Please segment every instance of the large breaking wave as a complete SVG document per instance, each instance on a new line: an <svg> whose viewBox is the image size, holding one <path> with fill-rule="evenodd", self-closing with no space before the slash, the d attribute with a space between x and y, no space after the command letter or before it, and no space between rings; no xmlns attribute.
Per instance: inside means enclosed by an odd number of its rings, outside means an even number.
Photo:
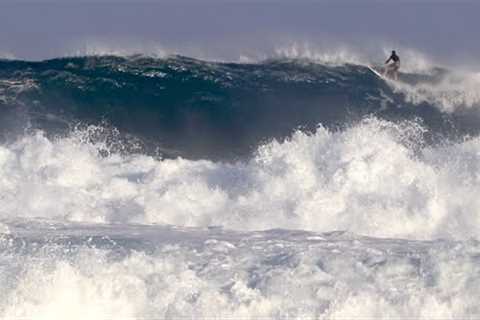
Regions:
<svg viewBox="0 0 480 320"><path fill-rule="evenodd" d="M478 283L480 161L478 76L439 68L402 73L398 82L377 77L365 65L321 63L306 59L278 59L255 63L220 63L175 56L158 59L149 57L90 56L34 62L8 60L0 61L0 317L9 318L61 319L152 318L269 318L342 319L354 317L375 318L471 318L480 316Z"/></svg>
<svg viewBox="0 0 480 320"><path fill-rule="evenodd" d="M350 64L337 65L320 64L304 59L282 59L250 64L206 62L178 56L160 59L137 56L126 58L112 56L56 59L40 62L6 61L0 62L2 127L3 135L13 135L12 126L18 131L25 129L21 124L28 124L29 128L39 128L49 133L69 132L77 124L100 124L113 127L121 132L117 139L124 138L127 145L140 147L147 152L160 152L162 156L229 160L247 157L261 145L273 139L283 140L298 129L313 133L319 124L329 128L341 128L366 116L372 116L393 121L412 120L421 121L427 130L427 139L434 142L440 136L449 138L478 133L478 113L476 109L480 101L477 89L479 80L477 75L460 75L435 67L427 74L402 74L400 83L388 83L376 76L366 66Z"/></svg>

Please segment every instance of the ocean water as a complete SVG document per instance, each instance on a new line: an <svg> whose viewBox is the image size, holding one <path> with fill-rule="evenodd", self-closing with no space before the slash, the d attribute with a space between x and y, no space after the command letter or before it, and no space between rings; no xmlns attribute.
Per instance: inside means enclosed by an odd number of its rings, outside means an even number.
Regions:
<svg viewBox="0 0 480 320"><path fill-rule="evenodd" d="M480 317L480 210L480 109L480 74L422 63L406 65L397 82L377 77L365 63L340 56L327 60L290 52L280 57L252 62L218 62L173 55L164 57L104 55L61 58L43 61L0 60L0 319L376 319L475 319Z"/></svg>

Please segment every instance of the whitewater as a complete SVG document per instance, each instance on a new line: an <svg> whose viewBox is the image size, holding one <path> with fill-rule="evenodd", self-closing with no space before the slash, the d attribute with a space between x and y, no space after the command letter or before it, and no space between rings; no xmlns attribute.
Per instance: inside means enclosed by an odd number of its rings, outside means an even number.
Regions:
<svg viewBox="0 0 480 320"><path fill-rule="evenodd" d="M405 66L398 82L376 77L362 61L324 61L324 57L288 54L256 62L215 62L174 55L166 57L102 55L60 58L42 61L0 60L0 318L5 319L440 319L480 318L480 260L480 131L480 74L424 64Z"/></svg>

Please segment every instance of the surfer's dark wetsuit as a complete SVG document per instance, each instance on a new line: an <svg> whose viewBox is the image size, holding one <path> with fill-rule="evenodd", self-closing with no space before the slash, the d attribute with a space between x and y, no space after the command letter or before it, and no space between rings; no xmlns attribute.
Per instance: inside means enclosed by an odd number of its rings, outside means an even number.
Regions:
<svg viewBox="0 0 480 320"><path fill-rule="evenodd" d="M385 63L386 64L389 64L387 66L385 73L388 76L392 74L395 79L398 79L398 71L400 67L400 59L398 55L397 55L395 51L392 51L391 55ZM390 64L389 63L390 61L394 62Z"/></svg>
<svg viewBox="0 0 480 320"><path fill-rule="evenodd" d="M399 57L394 50L393 52L392 50L392 53L388 60L384 63L388 64L391 61L395 62L393 63L400 62L400 58Z"/></svg>

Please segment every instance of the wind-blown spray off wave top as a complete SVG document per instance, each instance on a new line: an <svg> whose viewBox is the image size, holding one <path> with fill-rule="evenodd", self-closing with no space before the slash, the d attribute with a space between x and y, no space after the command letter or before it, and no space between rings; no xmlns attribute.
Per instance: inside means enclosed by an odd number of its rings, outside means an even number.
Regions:
<svg viewBox="0 0 480 320"><path fill-rule="evenodd" d="M361 64L323 64L304 59L281 59L249 64L207 62L178 56L163 58L106 56L67 58L38 62L0 61L0 291L0 316L42 319L173 318L306 318L310 319L379 318L470 318L480 316L478 274L480 202L479 78L474 74L461 75L442 68L400 74L400 82L381 79Z"/></svg>

